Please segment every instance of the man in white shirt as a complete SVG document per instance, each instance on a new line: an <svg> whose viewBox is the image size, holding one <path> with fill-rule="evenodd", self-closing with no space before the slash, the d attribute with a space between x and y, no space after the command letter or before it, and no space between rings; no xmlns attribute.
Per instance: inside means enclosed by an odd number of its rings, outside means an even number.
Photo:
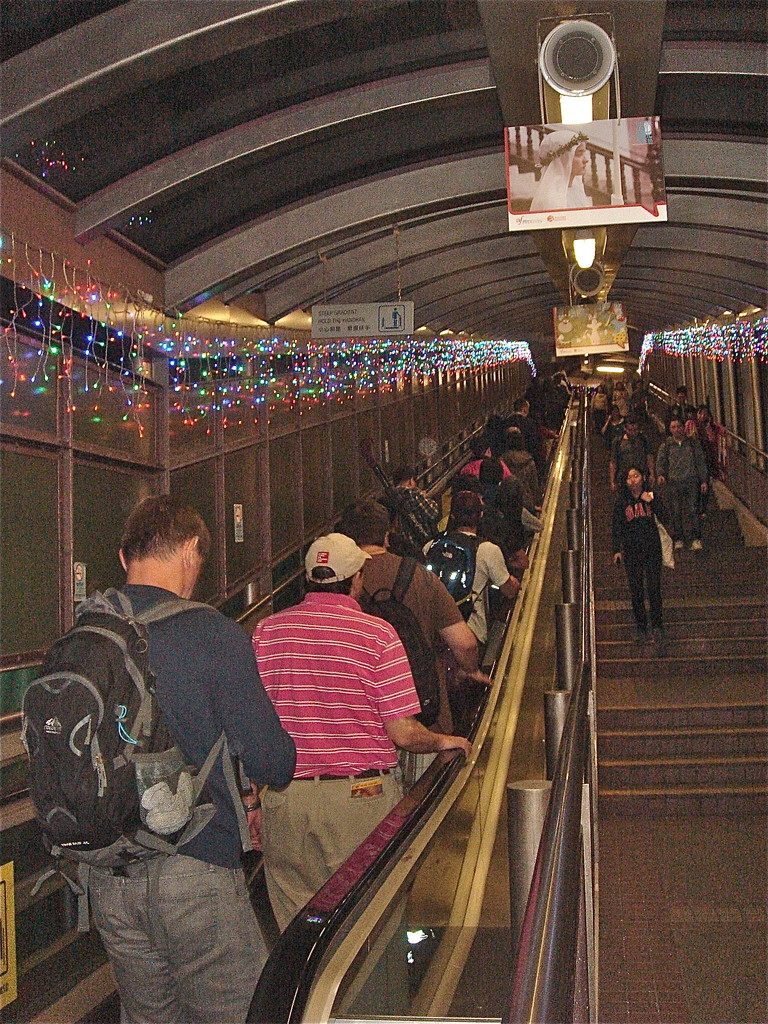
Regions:
<svg viewBox="0 0 768 1024"><path fill-rule="evenodd" d="M513 600L520 588L520 582L509 573L502 551L498 546L490 541L481 541L477 544L475 570L472 586L473 607L467 623L481 645L487 641L488 629L487 615L488 593L491 586L496 586L505 597ZM477 538L477 530L482 511L482 499L476 492L460 491L453 496L449 525L451 531Z"/></svg>

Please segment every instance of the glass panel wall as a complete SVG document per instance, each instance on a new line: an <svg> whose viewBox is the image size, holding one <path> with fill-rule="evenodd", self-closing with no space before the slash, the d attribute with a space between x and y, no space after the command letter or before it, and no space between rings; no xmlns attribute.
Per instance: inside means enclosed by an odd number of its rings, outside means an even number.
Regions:
<svg viewBox="0 0 768 1024"><path fill-rule="evenodd" d="M327 463L329 447L329 427L322 425L301 432L304 524L305 537L312 537L328 521L330 510L330 476L322 467Z"/></svg>
<svg viewBox="0 0 768 1024"><path fill-rule="evenodd" d="M302 480L299 441L298 434L294 433L278 438L272 438L269 444L270 505L271 527L271 555L273 562L292 548L301 544L302 530L301 486Z"/></svg>
<svg viewBox="0 0 768 1024"><path fill-rule="evenodd" d="M359 460L356 417L348 416L341 419L334 420L331 424L331 449L330 456L332 467L333 491L333 513L334 517L340 514L346 506L358 496L358 478L357 469Z"/></svg>
<svg viewBox="0 0 768 1024"><path fill-rule="evenodd" d="M58 465L55 457L24 450L10 451L1 450L0 455L0 562L2 568L2 586L0 590L0 655L6 658L45 648L59 635L58 519L59 509Z"/></svg>
<svg viewBox="0 0 768 1024"><path fill-rule="evenodd" d="M194 598L203 601L213 600L218 592L218 566L221 556L221 547L220 534L216 527L217 522L216 507L216 462L213 458L174 470L170 476L170 494L175 498L197 509L211 533L212 545L211 552L203 567Z"/></svg>
<svg viewBox="0 0 768 1024"><path fill-rule="evenodd" d="M124 523L134 506L154 491L151 477L95 463L77 461L73 470L73 561L86 564L87 592L121 586L125 577L118 555Z"/></svg>
<svg viewBox="0 0 768 1024"><path fill-rule="evenodd" d="M261 527L262 515L258 468L258 450L250 447L224 454L224 512L226 567L226 592L230 593L238 582L250 578L265 559L266 553Z"/></svg>

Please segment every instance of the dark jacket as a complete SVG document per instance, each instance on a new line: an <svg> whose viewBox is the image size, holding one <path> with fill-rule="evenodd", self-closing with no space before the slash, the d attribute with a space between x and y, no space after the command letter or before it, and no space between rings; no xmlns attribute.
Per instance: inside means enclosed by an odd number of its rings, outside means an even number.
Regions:
<svg viewBox="0 0 768 1024"><path fill-rule="evenodd" d="M612 538L614 554L620 552L630 560L653 559L661 561L662 553L658 529L654 516L661 518L662 507L657 497L650 503L640 498L635 499L625 485L615 502L612 521Z"/></svg>
<svg viewBox="0 0 768 1024"><path fill-rule="evenodd" d="M223 729L226 734L232 756L238 758L248 779L280 788L292 780L296 755L293 740L283 728L260 680L250 639L239 624L206 606L149 625L149 662L157 681L157 696L173 738L190 764L200 767ZM240 865L241 841L235 812L219 759L206 784L217 811L210 823L181 850L182 854L230 869ZM176 596L157 587L125 584L122 589L137 613Z"/></svg>

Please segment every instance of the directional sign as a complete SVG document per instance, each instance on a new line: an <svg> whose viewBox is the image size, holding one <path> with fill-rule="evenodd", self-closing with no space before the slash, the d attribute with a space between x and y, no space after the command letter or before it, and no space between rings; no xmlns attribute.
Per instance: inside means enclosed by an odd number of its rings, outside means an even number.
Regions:
<svg viewBox="0 0 768 1024"><path fill-rule="evenodd" d="M316 339L329 338L353 338L391 336L403 336L412 334L414 327L414 302L393 302L391 303L370 303L350 305L326 306L313 306L311 310L312 318L312 337Z"/></svg>

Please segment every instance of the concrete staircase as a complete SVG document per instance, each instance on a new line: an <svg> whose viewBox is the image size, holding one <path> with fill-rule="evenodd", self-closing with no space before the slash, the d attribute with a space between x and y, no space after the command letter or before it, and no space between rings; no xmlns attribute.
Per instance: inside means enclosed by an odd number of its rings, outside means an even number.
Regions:
<svg viewBox="0 0 768 1024"><path fill-rule="evenodd" d="M592 499L594 516L599 792L600 815L665 816L764 814L768 808L768 709L766 703L766 681L768 670L767 561L765 548L744 548L734 512L711 508L703 524L704 552L676 551L676 569L662 571L666 641L663 650L633 643L633 622L625 573L611 564L610 518L614 499L606 484L605 455L594 446Z"/></svg>

